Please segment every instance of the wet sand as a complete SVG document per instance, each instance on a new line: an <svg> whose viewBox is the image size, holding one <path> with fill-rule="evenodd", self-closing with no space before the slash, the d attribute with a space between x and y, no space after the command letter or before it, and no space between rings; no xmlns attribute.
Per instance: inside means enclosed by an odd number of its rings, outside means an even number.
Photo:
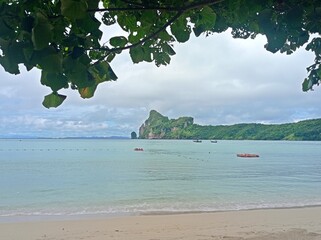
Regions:
<svg viewBox="0 0 321 240"><path fill-rule="evenodd" d="M98 218L90 218L78 220L54 220L2 223L0 223L0 239L7 240L75 240L83 239L87 240L109 240L107 239L131 240L231 240L321 240L321 207L311 207L307 208L279 209L256 210L224 212L206 213L197 213L162 215L134 216L122 217Z"/></svg>

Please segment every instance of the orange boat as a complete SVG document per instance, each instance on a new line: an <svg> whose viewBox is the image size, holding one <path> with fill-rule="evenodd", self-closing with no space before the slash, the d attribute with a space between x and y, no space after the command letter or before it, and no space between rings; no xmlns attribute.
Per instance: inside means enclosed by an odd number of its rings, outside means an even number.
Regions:
<svg viewBox="0 0 321 240"><path fill-rule="evenodd" d="M237 154L237 157L245 157L249 158L254 157L259 157L259 155L257 154L243 153L239 153L241 154Z"/></svg>

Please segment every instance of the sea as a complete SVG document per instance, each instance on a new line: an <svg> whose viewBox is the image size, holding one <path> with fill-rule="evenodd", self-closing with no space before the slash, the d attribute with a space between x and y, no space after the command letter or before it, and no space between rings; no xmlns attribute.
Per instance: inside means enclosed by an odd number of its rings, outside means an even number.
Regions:
<svg viewBox="0 0 321 240"><path fill-rule="evenodd" d="M240 141L218 140L216 144L206 139L198 143L188 140L76 139L0 139L0 222L51 219L64 219L68 218L128 216L132 215L227 211L254 209L304 207L321 205L321 142L307 141ZM259 158L245 158L237 157L237 153L251 153L258 154ZM144 151L134 151L139 147Z"/></svg>

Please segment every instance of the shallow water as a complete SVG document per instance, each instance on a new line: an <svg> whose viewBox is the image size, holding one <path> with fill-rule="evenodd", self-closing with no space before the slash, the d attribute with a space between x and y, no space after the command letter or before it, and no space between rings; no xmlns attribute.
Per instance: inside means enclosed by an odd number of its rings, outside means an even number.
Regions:
<svg viewBox="0 0 321 240"><path fill-rule="evenodd" d="M255 141L225 141L196 143L186 140L132 140L54 139L3 140L0 143L0 218L30 216L28 217L100 215L127 215L157 213L233 210L246 209L290 207L321 205L321 142ZM260 154L260 158L240 158L235 155L243 152ZM134 151L135 147L143 148L145 151Z"/></svg>

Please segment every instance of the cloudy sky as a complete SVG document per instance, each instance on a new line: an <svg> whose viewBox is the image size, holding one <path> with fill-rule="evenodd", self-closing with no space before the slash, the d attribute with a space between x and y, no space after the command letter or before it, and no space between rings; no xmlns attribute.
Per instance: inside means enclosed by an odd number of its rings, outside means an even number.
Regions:
<svg viewBox="0 0 321 240"><path fill-rule="evenodd" d="M99 86L93 99L82 99L76 91L66 90L60 93L69 95L64 103L56 109L47 109L42 106L43 97L50 93L50 89L40 84L40 72L36 70L16 76L8 74L0 66L0 77L2 84L0 91L0 137L63 137L70 136L74 137L105 136L130 136L131 131L138 131L139 126L147 119L150 110L154 109L171 118L176 118L182 116L193 116L196 124L209 125L244 123L283 123L315 118L321 118L321 107L320 103L321 87L316 87L315 91L306 93L301 91L301 84L307 73L305 68L313 63L313 54L302 49L289 56L281 54L272 54L264 49L265 37L258 37L254 40L239 40L231 38L229 32L219 35L194 37L187 43L174 45L177 54L173 57L170 66L157 67L153 64L148 63L132 64L127 51L116 58L112 64L114 70L118 77L118 81L103 84Z"/></svg>

